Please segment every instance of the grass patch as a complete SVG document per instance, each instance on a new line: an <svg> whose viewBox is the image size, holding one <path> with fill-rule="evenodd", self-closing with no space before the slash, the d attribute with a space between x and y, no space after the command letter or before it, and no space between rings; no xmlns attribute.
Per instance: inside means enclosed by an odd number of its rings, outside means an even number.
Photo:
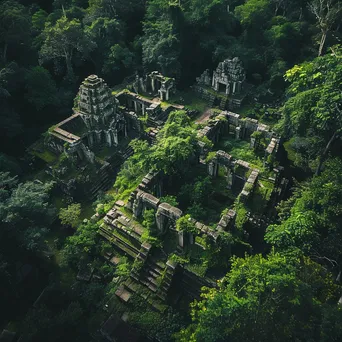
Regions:
<svg viewBox="0 0 342 342"><path fill-rule="evenodd" d="M183 105L191 110L199 111L201 115L208 107L208 106L207 102L203 99L199 97L197 93L191 90L187 90L187 91L177 93L169 102L175 104L179 104Z"/></svg>
<svg viewBox="0 0 342 342"><path fill-rule="evenodd" d="M246 141L242 140L235 140L228 138L223 138L221 142L219 143L217 147L223 150L229 154L233 156L234 159L239 159L247 162L251 164L251 167L256 168L262 171L263 169L263 161L261 157L256 154L254 150L250 148L250 143Z"/></svg>

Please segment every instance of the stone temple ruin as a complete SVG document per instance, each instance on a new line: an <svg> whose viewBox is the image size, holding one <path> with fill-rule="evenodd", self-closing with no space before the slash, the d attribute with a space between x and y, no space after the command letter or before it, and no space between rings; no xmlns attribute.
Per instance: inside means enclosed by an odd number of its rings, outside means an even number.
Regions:
<svg viewBox="0 0 342 342"><path fill-rule="evenodd" d="M131 140L138 137L153 140L158 132L158 127L163 125L171 111L177 109L183 109L183 106L161 106L161 101L169 98L171 90L174 85L174 80L163 76L157 72L153 72L142 79L137 80L143 91L159 94L160 99L149 99L126 89L114 95L103 79L95 75L88 76L81 85L76 98L73 115L54 126L49 131L48 137L45 141L46 147L56 155L60 155L64 153L77 164L92 164L95 169L94 175L98 174L99 176L95 183L90 186L92 197L100 190L105 190L111 185L115 172L126 158L130 156L132 150L128 145ZM61 189L69 195L73 186L60 179ZM142 119L147 119L146 125L151 128L147 134ZM103 151L107 151L104 159ZM52 170L48 172L53 174Z"/></svg>
<svg viewBox="0 0 342 342"><path fill-rule="evenodd" d="M171 95L174 91L175 80L173 78L169 78L164 76L157 71L154 71L144 77L140 77L137 75L134 83L133 84L133 88L136 93L141 93L157 95L161 101L168 101Z"/></svg>
<svg viewBox="0 0 342 342"><path fill-rule="evenodd" d="M51 137L48 142L48 147L58 153L65 151L68 155L73 156L81 160L85 159L93 163L94 161L94 153L90 151L91 148L102 143L109 146L118 145L120 137L127 135L126 118L117 111L118 101L112 96L109 88L103 80L94 75L90 75L82 84L76 99L76 105L74 109L74 114L54 127L50 133Z"/></svg>
<svg viewBox="0 0 342 342"><path fill-rule="evenodd" d="M197 84L193 86L193 89L201 95L204 99L208 100L210 106L213 106L216 102L222 110L237 108L241 106L242 102L246 95L244 89L245 85L246 75L242 62L238 57L231 59L227 59L219 63L218 67L213 72L211 77L209 69L205 70L201 76L196 79Z"/></svg>
<svg viewBox="0 0 342 342"><path fill-rule="evenodd" d="M110 147L119 145L122 140L127 137L129 132L134 131L138 133L143 133L143 129L139 118L143 117L147 115L151 126L161 126L166 120L170 111L177 109L182 109L182 106L175 107L171 105L164 109L161 106L161 101L157 100L150 100L147 98L131 92L126 89L113 96L107 84L100 78L95 75L91 75L81 84L80 89L75 101L76 102L73 115L56 125L50 132L50 138L47 145L52 150L57 153L65 152L70 155L82 160L82 158L94 163L94 156L92 152L96 146L103 145ZM160 95L161 100L169 98L169 92L173 85L173 79L168 79L156 72L154 72L146 77L145 81L140 83L145 92L152 91L157 91Z"/></svg>

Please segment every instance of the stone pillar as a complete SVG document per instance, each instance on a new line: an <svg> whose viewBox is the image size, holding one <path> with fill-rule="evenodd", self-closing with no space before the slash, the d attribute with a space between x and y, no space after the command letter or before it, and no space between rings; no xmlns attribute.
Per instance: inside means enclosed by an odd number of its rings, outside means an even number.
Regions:
<svg viewBox="0 0 342 342"><path fill-rule="evenodd" d="M146 104L142 103L142 111L143 117L145 114L145 105Z"/></svg>
<svg viewBox="0 0 342 342"><path fill-rule="evenodd" d="M217 177L218 171L218 164L215 159L215 161L211 161L208 165L208 171L209 175L213 177Z"/></svg>
<svg viewBox="0 0 342 342"><path fill-rule="evenodd" d="M158 92L159 92L159 96L161 101L163 101L163 93L160 89Z"/></svg>
<svg viewBox="0 0 342 342"><path fill-rule="evenodd" d="M190 245L194 244L194 237L192 233L188 233L189 243Z"/></svg>
<svg viewBox="0 0 342 342"><path fill-rule="evenodd" d="M134 103L135 112L138 113L138 109L137 102L135 101L133 101Z"/></svg>
<svg viewBox="0 0 342 342"><path fill-rule="evenodd" d="M152 90L154 93L155 89L155 82L154 78L151 78L151 84Z"/></svg>
<svg viewBox="0 0 342 342"><path fill-rule="evenodd" d="M235 94L236 90L236 82L233 82L233 89L232 93Z"/></svg>
<svg viewBox="0 0 342 342"><path fill-rule="evenodd" d="M225 91L226 95L229 95L230 89L230 87L229 82L226 86L226 93Z"/></svg>
<svg viewBox="0 0 342 342"><path fill-rule="evenodd" d="M163 215L158 209L155 218L156 216L156 224L158 229L162 234L166 231L167 227L168 218Z"/></svg>
<svg viewBox="0 0 342 342"><path fill-rule="evenodd" d="M96 133L97 143L101 143L101 131L96 131Z"/></svg>
<svg viewBox="0 0 342 342"><path fill-rule="evenodd" d="M183 248L184 246L184 233L183 231L179 231L178 234L178 242L179 246Z"/></svg>
<svg viewBox="0 0 342 342"><path fill-rule="evenodd" d="M234 175L232 171L228 166L227 171L227 187L228 189L232 189L233 185L233 183Z"/></svg>
<svg viewBox="0 0 342 342"><path fill-rule="evenodd" d="M142 213L143 208L143 204L141 199L138 195L133 204L133 215L136 219L140 217Z"/></svg>
<svg viewBox="0 0 342 342"><path fill-rule="evenodd" d="M237 84L237 92L240 93L242 89L242 83L240 80Z"/></svg>
<svg viewBox="0 0 342 342"><path fill-rule="evenodd" d="M249 139L251 139L250 142L250 148L253 149L255 148L256 143L256 139L252 137Z"/></svg>
<svg viewBox="0 0 342 342"><path fill-rule="evenodd" d="M166 92L166 101L170 100L169 99L169 89L167 89Z"/></svg>
<svg viewBox="0 0 342 342"><path fill-rule="evenodd" d="M105 138L108 145L110 148L112 145L112 143L111 130L107 130L109 131L105 131Z"/></svg>
<svg viewBox="0 0 342 342"><path fill-rule="evenodd" d="M118 143L118 134L116 129L113 133L114 137L114 141L117 146Z"/></svg>
<svg viewBox="0 0 342 342"><path fill-rule="evenodd" d="M88 135L88 140L89 146L93 146L94 143L93 132L90 132Z"/></svg>
<svg viewBox="0 0 342 342"><path fill-rule="evenodd" d="M237 126L235 130L236 130L235 134L236 132L235 137L238 141L239 140L241 135L241 128L239 125L238 128Z"/></svg>

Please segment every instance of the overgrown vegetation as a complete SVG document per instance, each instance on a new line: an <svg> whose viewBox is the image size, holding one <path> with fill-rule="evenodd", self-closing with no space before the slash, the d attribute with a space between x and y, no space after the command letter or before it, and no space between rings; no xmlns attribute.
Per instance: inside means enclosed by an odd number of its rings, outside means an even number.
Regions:
<svg viewBox="0 0 342 342"><path fill-rule="evenodd" d="M99 328L112 311L120 316L129 311L128 323L145 335L161 341L301 341L326 342L342 340L340 296L342 187L341 169L342 75L341 21L342 9L339 0L186 0L176 1L154 0L2 0L0 7L0 326L13 329L27 341L96 341ZM240 114L271 125L283 137L278 159L272 155L265 160L264 150L269 142L261 132L253 133L254 149L250 148L250 142L224 137L213 149L220 149L262 171L250 197L244 204L227 185L227 170L220 168L216 179L208 178L203 165L193 172L193 165L198 165L198 147L197 129L206 124L194 124L184 111L171 112L152 146L142 139L130 142L135 153L123 164L112 189L93 203L98 214L94 220L87 216L91 205L85 195L75 198L60 193L65 184L46 182L49 174L64 175L67 183L91 184L98 175L91 179L63 153L59 158L43 148L44 136L30 151L50 167L37 172L26 150L48 128L70 115L75 94L83 78L94 72L104 78L116 93L126 87L118 85L125 77L156 70L177 80L177 95L161 106L177 103L201 114L208 109L206 101L199 99L189 87L206 68L211 70L227 57L241 58L246 69L249 94L246 104L238 110ZM162 196L160 201L180 208L184 213L175 226L189 239L193 233L195 243L176 254L177 244L160 235L156 226L154 210L146 209L139 224L143 231L140 241L152 244L152 254L172 250L168 258L200 277L209 276L219 280L217 288L203 289L201 299L192 303L190 315L187 307L168 308L160 314L153 310L140 291L125 305L116 299L115 293L121 283L128 280L132 269L139 273L145 265L118 253L98 233L105 214L121 199L124 204L149 171L158 171L164 176L171 194ZM229 208L236 211L235 225L218 232L216 243L199 232L193 220L204 222L212 232L217 230L222 211L227 214ZM272 193L275 174L271 169L279 163L285 167L284 175L290 180L289 190L276 209L270 207L277 195ZM78 273L91 273L96 280L89 283L75 280ZM267 229L251 226L254 219L266 220L272 220ZM235 171L240 178L248 178L251 171L238 166ZM261 241L263 255L255 254L255 244ZM166 275L164 268L157 281L160 288ZM121 210L133 221L133 215L123 206ZM205 162L212 161L216 154L210 152ZM122 241L129 243L130 239L120 234ZM214 145L203 139L209 149ZM32 306L45 287L42 297ZM86 165L88 172L96 168Z"/></svg>

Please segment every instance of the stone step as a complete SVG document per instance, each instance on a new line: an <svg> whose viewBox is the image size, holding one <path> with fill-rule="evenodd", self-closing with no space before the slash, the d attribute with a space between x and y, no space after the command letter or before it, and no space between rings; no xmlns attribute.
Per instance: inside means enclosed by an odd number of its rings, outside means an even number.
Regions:
<svg viewBox="0 0 342 342"><path fill-rule="evenodd" d="M134 247L135 246L130 245L125 241L118 235L114 235L113 232L107 230L103 227L100 227L99 233L117 247L126 253L135 258L136 258L139 253L139 249Z"/></svg>

